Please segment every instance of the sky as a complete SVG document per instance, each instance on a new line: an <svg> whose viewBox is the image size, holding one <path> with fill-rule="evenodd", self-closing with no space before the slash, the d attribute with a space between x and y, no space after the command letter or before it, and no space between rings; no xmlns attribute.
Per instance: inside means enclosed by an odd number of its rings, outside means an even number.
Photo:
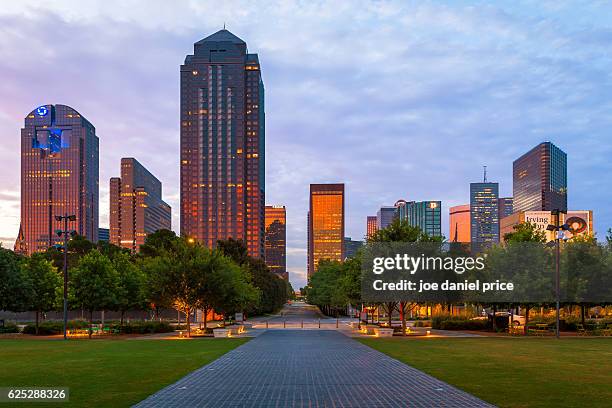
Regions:
<svg viewBox="0 0 612 408"><path fill-rule="evenodd" d="M0 12L0 159L0 242L11 248L19 228L20 187L19 158L20 130L28 113L41 104L66 104L76 109L93 124L100 139L100 226L108 226L108 178L119 175L120 157L135 157L163 182L164 197L173 208L173 229L179 229L179 66L193 50L193 43L224 27L246 41L250 52L259 54L266 91L266 203L287 206L287 262L293 287L303 287L306 280L306 222L309 183L342 182L346 184L346 235L359 240L365 235L366 217L399 199L443 201L443 231L448 237L448 207L469 202L469 183L482 180L482 165L488 167L488 180L500 182L500 195L512 195L512 161L542 141L551 141L568 153L568 200L570 210L593 209L596 234L602 238L612 222L612 2L596 1L433 2L336 0L332 1L27 1L3 2Z"/></svg>

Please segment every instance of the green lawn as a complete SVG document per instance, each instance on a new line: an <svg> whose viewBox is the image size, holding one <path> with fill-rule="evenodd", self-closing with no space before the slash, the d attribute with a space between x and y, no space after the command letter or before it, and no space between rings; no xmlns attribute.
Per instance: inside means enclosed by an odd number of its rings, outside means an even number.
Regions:
<svg viewBox="0 0 612 408"><path fill-rule="evenodd" d="M127 407L143 399L154 392L174 382L191 371L216 359L230 350L246 342L247 339L210 339L187 340L72 340L67 342L51 340L0 340L0 387L19 386L25 387L52 386L58 387L65 386L70 387L70 403L57 403L52 406L91 407ZM35 407L49 406L39 403L32 403ZM17 406L27 406L20 402ZM0 403L3 407L9 405Z"/></svg>
<svg viewBox="0 0 612 408"><path fill-rule="evenodd" d="M612 399L612 339L569 338L560 340L536 338L466 338L408 339L394 338L390 339L358 339L363 343L487 401L503 407L610 407Z"/></svg>

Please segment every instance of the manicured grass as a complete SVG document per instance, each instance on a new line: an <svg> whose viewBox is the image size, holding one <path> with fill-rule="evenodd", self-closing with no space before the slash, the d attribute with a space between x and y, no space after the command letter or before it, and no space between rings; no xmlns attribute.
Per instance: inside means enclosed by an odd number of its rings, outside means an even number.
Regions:
<svg viewBox="0 0 612 408"><path fill-rule="evenodd" d="M394 338L390 339L358 339L363 343L487 401L502 407L610 407L612 399L612 339L567 338L562 340L535 338L470 338L408 339Z"/></svg>
<svg viewBox="0 0 612 408"><path fill-rule="evenodd" d="M47 405L33 402L32 406L110 407L128 407L167 385L171 384L188 373L212 361L232 349L246 342L248 339L214 339L175 340L71 340L67 342L59 340L0 340L0 387L18 386L25 387L70 387L70 403ZM21 402L18 406L27 406Z"/></svg>

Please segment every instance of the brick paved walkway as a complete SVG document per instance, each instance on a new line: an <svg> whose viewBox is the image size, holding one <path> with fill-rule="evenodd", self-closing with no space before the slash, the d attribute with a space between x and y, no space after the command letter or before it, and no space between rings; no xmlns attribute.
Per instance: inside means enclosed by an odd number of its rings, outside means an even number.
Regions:
<svg viewBox="0 0 612 408"><path fill-rule="evenodd" d="M215 361L193 372L138 404L137 407L409 407L491 407L487 403L351 339L336 331L270 330ZM202 340L202 347L206 347L206 340Z"/></svg>

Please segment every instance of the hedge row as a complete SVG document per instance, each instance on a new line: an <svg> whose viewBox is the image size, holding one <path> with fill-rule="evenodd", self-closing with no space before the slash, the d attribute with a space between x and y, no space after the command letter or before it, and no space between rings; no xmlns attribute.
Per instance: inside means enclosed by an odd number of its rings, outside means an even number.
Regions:
<svg viewBox="0 0 612 408"><path fill-rule="evenodd" d="M473 320L464 317L452 316L436 316L432 318L432 329L449 330L487 330L489 327L488 321L484 319Z"/></svg>
<svg viewBox="0 0 612 408"><path fill-rule="evenodd" d="M133 321L122 325L114 322L104 326L110 328L112 332L118 333L131 334L164 333L173 331L174 329L168 322L150 321ZM39 325L39 335L48 335L61 334L63 331L63 321L45 321ZM83 329L89 328L89 322L78 320L68 321L68 330ZM36 334L36 329L34 324L28 324L22 331L26 334Z"/></svg>

